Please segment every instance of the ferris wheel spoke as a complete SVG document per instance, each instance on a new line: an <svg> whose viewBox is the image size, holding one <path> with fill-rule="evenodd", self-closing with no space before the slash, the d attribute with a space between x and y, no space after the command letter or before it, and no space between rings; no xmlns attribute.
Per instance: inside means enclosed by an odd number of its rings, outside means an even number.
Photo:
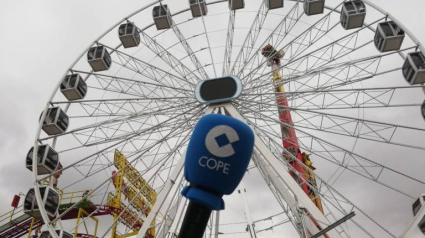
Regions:
<svg viewBox="0 0 425 238"><path fill-rule="evenodd" d="M129 124L133 122L137 124L139 120L148 119L154 114L163 114L164 112L171 111L175 113L180 111L190 113L191 111L200 106L193 105L193 103L184 103L182 104L172 105L166 108L146 110L136 113L128 115L124 117L111 119L98 123L96 123L71 130L62 134L39 139L40 142L50 139L58 138L66 135L70 135L77 136L77 138L79 134L83 138L77 140L83 145L87 146L92 145L99 142L92 142L93 137L96 133L94 132L104 130L106 131L112 129L109 127L114 126L115 131L112 131L113 136L118 129L124 124ZM140 128L144 125L143 122L138 130L134 131L131 128L130 132L120 135L120 138L129 136L133 133L137 134L141 134L146 129ZM164 124L171 120L175 120L175 118L169 118L159 125ZM100 140L106 142L112 139L107 137ZM182 113L177 114L181 115Z"/></svg>
<svg viewBox="0 0 425 238"><path fill-rule="evenodd" d="M373 40L362 43L358 43L358 36L364 29L368 30L369 27L386 18L384 17L377 20L372 23L365 26L328 44L299 57L298 56L305 52L312 45L319 40L340 23L337 23L331 27L326 24L322 24L327 28L321 36L313 38L313 41L303 44L299 47L304 46L303 50L298 50L296 54L290 56L286 55L282 60L282 65L279 69L288 71L288 74L293 74L300 71L307 71L316 65L321 66L329 63L358 50L373 42ZM262 65L253 70L247 75L245 80L247 85L253 83L256 79L261 78L261 76L254 78L257 71L264 65L265 60ZM288 51L287 47L292 45L290 44L283 48L284 52ZM262 76L268 76L268 74L263 74Z"/></svg>
<svg viewBox="0 0 425 238"><path fill-rule="evenodd" d="M222 74L223 76L228 74L230 69L230 65L232 57L233 41L235 22L236 14L236 10L229 10L229 16L227 33L225 46L224 48L225 52L224 54L223 65Z"/></svg>
<svg viewBox="0 0 425 238"><path fill-rule="evenodd" d="M376 77L386 75L401 70L401 67L397 67L392 69L379 69L385 56L390 56L396 53L387 53L389 54L370 57L357 60L320 68L294 76L287 76L289 79L282 84L278 83L276 85L290 84L288 93L291 93L307 91L313 91L313 92L304 94L297 97L294 99L318 95L314 92L317 90L319 91L327 89L333 89L344 86L362 82L368 80L374 79ZM266 93L272 88L270 82L266 83L258 84L258 86L254 86L247 90L247 94L253 93L254 90L262 93Z"/></svg>
<svg viewBox="0 0 425 238"><path fill-rule="evenodd" d="M244 100L248 102L252 102L254 98L260 98L260 102L270 103L274 103L276 99L270 96L277 96L284 95L290 103L291 107L308 110L323 109L330 109L339 108L345 106L348 108L367 108L368 106L389 107L396 105L393 99L396 95L400 95L413 92L412 90L416 90L422 88L422 86L400 86L398 87L356 88L348 89L310 90L292 92L276 93L278 92L271 93L267 92L259 94L245 94ZM415 105L416 106L420 104L419 100ZM362 101L359 99L365 99Z"/></svg>
<svg viewBox="0 0 425 238"><path fill-rule="evenodd" d="M309 93L297 101L297 98L292 98L288 100L292 106L301 109L313 111L350 109L370 109L374 108L376 109L417 107L421 106L421 102L403 103L393 100L394 95L398 87L394 87L392 91L389 87L388 91L384 88L375 90L371 89L372 92L363 93L361 90L352 92L342 89L341 92L346 91L346 93L340 93L337 91L332 91L329 96L324 91L320 90L318 94L314 93ZM273 94L276 95L280 95L280 93L268 93L261 94L247 94L243 96L243 100L250 105L255 102L256 99L260 99L261 103L256 103L256 106L262 110L268 110L261 106L262 103L275 103L276 101L275 97L270 96ZM360 100L362 95L365 99L362 103ZM416 87L411 87L411 89L420 88L420 86ZM323 100L329 100L324 102Z"/></svg>
<svg viewBox="0 0 425 238"><path fill-rule="evenodd" d="M133 145L136 152L127 154L128 159L137 156L137 160L134 165L135 167L140 160L145 168L145 169L141 171L143 175L149 170L153 168L163 161L169 159L173 154L177 153L181 155L177 149L181 149L181 146L184 146L187 141L188 134L193 128L195 121L184 126L185 123L177 124L176 128L171 128L165 132L171 132L157 140L149 139L152 141L148 144L145 140L140 148ZM116 148L111 148L98 154L93 158L74 165L71 167L77 170L84 176L83 178L76 182L80 182L91 177L115 164L107 158L106 154L113 153ZM107 162L106 164L95 165L95 164L100 156L106 158ZM172 148L172 147L167 141L167 139L175 139L179 147ZM147 157L151 157L152 161L150 165L145 163L141 160L141 156ZM77 168L85 166L90 166L90 170L85 174ZM138 138L133 138L126 141L127 144L140 139ZM163 153L156 152L160 150L158 149L164 150L164 147L168 147ZM125 144L121 147L121 151L125 151ZM76 183L67 186L74 186ZM160 159L156 158L161 155ZM152 133L147 136L149 138ZM180 142L183 138L184 142Z"/></svg>
<svg viewBox="0 0 425 238"><path fill-rule="evenodd" d="M204 16L202 12L201 6L199 6L199 10L201 13L201 17L200 17L202 22L204 31L206 38L209 51L209 55L210 55L211 62L213 69L215 78L217 78L217 73L216 66L214 61L214 57L213 56L211 47L209 34L206 27Z"/></svg>
<svg viewBox="0 0 425 238"><path fill-rule="evenodd" d="M346 149L311 134L305 131L291 125L285 124L265 114L251 109L239 104L240 107L245 109L249 111L254 115L274 121L276 124L288 127L294 128L297 132L306 137L310 139L312 144L315 143L319 146L326 151L326 152L338 165L346 168L350 167L352 171L357 171L361 175L371 180L394 190L395 191L401 191L391 186L386 184L380 180L382 173L386 171L387 172L400 176L423 185L425 185L425 182L413 177L386 166ZM315 153L311 145L310 148L303 148L312 153ZM413 198L413 196L406 193L402 193L405 195ZM332 151L337 151L337 153L333 153ZM344 154L343 158L340 157Z"/></svg>
<svg viewBox="0 0 425 238"><path fill-rule="evenodd" d="M150 97L145 98L141 97L136 97L138 98L131 98L111 99L93 99L74 101L54 101L50 103L54 105L66 104L70 104L89 103L97 103L95 104L102 103L114 102L127 103L137 101L144 101L149 100L161 102L164 101L178 100L187 99L193 99L190 97L176 97L156 98L148 98Z"/></svg>
<svg viewBox="0 0 425 238"><path fill-rule="evenodd" d="M86 77L93 76L96 78L97 85L92 79L88 87L99 88L102 90L114 92L136 96L147 96L147 94L163 92L165 91L167 96L171 95L176 96L187 95L193 91L188 89L177 87L173 87L161 84L153 83L148 81L142 80L138 80L115 76L97 73L83 71L77 70L73 70L74 73L78 73L88 76Z"/></svg>
<svg viewBox="0 0 425 238"><path fill-rule="evenodd" d="M269 108L269 112L275 113L275 108L286 109L294 113L293 118L301 117L298 119L294 119L294 127L298 127L308 129L341 135L356 138L385 143L396 146L419 149L420 150L425 150L424 146L402 143L394 141L394 138L397 132L402 134L410 131L421 132L425 132L425 128L420 128L403 125L384 122L373 120L368 120L360 118L334 114L302 109L295 107L286 107L273 104L261 103L262 105L261 111L266 112L265 108Z"/></svg>
<svg viewBox="0 0 425 238"><path fill-rule="evenodd" d="M261 5L252 24L250 29L236 58L232 68L230 69L231 56L225 58L225 66L223 70L223 75L227 74L234 75L240 70L241 64L246 62L252 51L262 29L269 10L266 4L266 0L264 0ZM226 48L226 54L228 51ZM234 23L233 26L234 28Z"/></svg>
<svg viewBox="0 0 425 238"><path fill-rule="evenodd" d="M87 115L79 115L71 116L68 118L95 117L120 117L129 115L133 114L156 107L160 108L169 105L173 105L180 102L187 100L186 103L194 103L193 98L181 97L174 98L139 98L117 99L84 100L80 101L75 101L71 102L72 106L76 104L80 106ZM56 102L52 102L51 105L60 105L67 104L70 102L61 101Z"/></svg>
<svg viewBox="0 0 425 238"><path fill-rule="evenodd" d="M179 29L178 25L172 20L172 25L171 27L179 41L185 50L187 54L190 58L192 62L197 70L201 75L201 77L205 78L206 79L210 78L206 72L203 65L200 62L196 56L194 52L184 36Z"/></svg>
<svg viewBox="0 0 425 238"><path fill-rule="evenodd" d="M188 78L192 84L196 84L201 78L197 75L193 74L195 73L185 65L167 49L165 48L154 39L147 34L143 31L139 30L139 31L141 35L141 43L145 45L148 48L154 53L157 55L173 69L183 78Z"/></svg>
<svg viewBox="0 0 425 238"><path fill-rule="evenodd" d="M367 57L353 60L328 66L320 66L316 68L309 69L306 71L283 76L287 80L282 84L293 84L292 87L296 89L289 91L295 92L303 90L310 90L319 89L323 87L343 82L352 81L364 77L368 77L372 78L376 76L396 71L401 69L401 67L390 68L382 66L393 58L389 58L400 52L404 52L413 48L409 47L409 48L394 52ZM296 83L302 86L297 87ZM307 86L307 89L302 88ZM313 79L317 79L312 82Z"/></svg>
<svg viewBox="0 0 425 238"><path fill-rule="evenodd" d="M152 110L148 111L146 110L126 116L121 118L117 118L90 125L84 126L56 136L52 136L40 139L40 141L56 138L70 134L76 135L76 133L85 134L94 134L95 131L103 129L108 130L111 125L118 127L124 123L129 123L133 121L136 121L146 118L146 120L154 114L157 113L161 114L169 110L175 112L175 110L180 108L183 109L188 107L191 108L189 104L181 104L177 106L173 105L167 108L156 110Z"/></svg>
<svg viewBox="0 0 425 238"><path fill-rule="evenodd" d="M282 62L286 63L291 62L297 56L301 54L306 50L312 45L319 40L338 25L338 22L330 27L330 18L333 11L332 10L302 33L294 38L293 40L282 48L283 52L287 52L290 54L289 59L282 58ZM251 67L249 73L243 75L242 80L247 82L249 85L253 79L252 78L256 76L258 72L264 65L268 61L264 60L259 60L258 64ZM283 39L276 42L271 40L264 42L273 44L277 47ZM342 3L334 8L334 10L339 7ZM304 14L303 11L299 17L300 17ZM255 57L260 57L257 53ZM293 7L297 7L298 3Z"/></svg>
<svg viewBox="0 0 425 238"><path fill-rule="evenodd" d="M273 30L270 34L263 42L260 46L264 46L268 44L273 44L277 46L284 40L299 21L304 14L304 12L300 10L299 0L291 9L288 13L282 20ZM261 52L261 48L258 48L251 56L247 54L241 63L242 58L238 61L235 61L232 72L237 73L237 75L242 81L248 76L252 74L256 74L259 68L267 61L259 59L259 53ZM247 69L249 72L248 74L244 74ZM257 71L251 70L255 68ZM243 63L243 65L240 64Z"/></svg>
<svg viewBox="0 0 425 238"><path fill-rule="evenodd" d="M172 120L168 121L167 119L167 123L151 124L147 123L144 121L140 123L139 121L135 121L134 125L140 124L139 128L135 129L131 127L128 131L119 130L121 126L124 122L112 128L110 128L110 125L105 129L110 131L111 136L109 136L105 133L105 137L95 138L92 133L97 130L104 130L103 127L96 128L88 133L82 134L83 133L78 133L81 137L85 138L83 145L86 146L90 146L103 144L116 141L116 140L120 140L137 135L141 136L147 134L152 133L151 129L155 131L159 128L162 130L168 130L169 126L173 126L175 122L181 119L182 115L175 115L175 118L171 117ZM148 125L149 130L144 129ZM146 121L152 118L148 117L150 118L145 118ZM195 109L193 106L189 111ZM117 132L122 132L118 135ZM190 115L195 115L193 114L187 114Z"/></svg>
<svg viewBox="0 0 425 238"><path fill-rule="evenodd" d="M112 48L106 45L100 44L112 52L114 52L118 59L119 60L113 60L114 63L120 66L151 80L152 83L159 83L159 84L171 87L178 87L190 90L194 87L194 84L180 77L165 71L157 67L150 64L139 59L122 52L117 49ZM178 84L177 86L174 84Z"/></svg>
<svg viewBox="0 0 425 238"><path fill-rule="evenodd" d="M404 86L382 87L366 88L362 88L340 89L308 90L293 92L293 91L281 93L263 93L263 95L285 95L288 101L294 101L300 98L304 97L300 95L308 95L312 94L318 95L319 99L326 97L334 98L338 100L338 101L344 99L351 97L360 98L365 98L368 100L365 102L353 102L344 100L344 104L350 105L353 107L357 107L361 105L365 105L372 101L376 100L376 104L391 105L394 95L406 93L411 93L411 89L415 90L423 88L422 86ZM321 104L321 108L329 108L329 105ZM248 96L256 96L256 94L251 94Z"/></svg>
<svg viewBox="0 0 425 238"><path fill-rule="evenodd" d="M179 124L174 123L175 126L167 130L168 134L167 135L148 144L144 143L140 148L136 148L136 152L129 154L129 158L136 155L141 153L143 155L157 147L162 145L166 139L163 138L177 138L177 143L184 133L188 131L193 129L193 127L196 122L196 118L203 114L201 109L196 116L195 120L191 120L194 116L189 117L184 120ZM76 162L68 166L63 168L61 171L67 170L71 168L75 168L79 166L90 165L90 171L93 168L92 163L96 163L99 157L105 157L107 153L112 153L116 149L118 145L127 143L133 141L138 140L140 136L135 135L130 138L124 139L99 151ZM102 170L96 170L86 176L84 179L93 175L101 171ZM104 169L109 167L114 163L106 158L109 163L101 169ZM50 177L54 175L55 171L39 180L41 181ZM147 135L148 139L152 133L148 133ZM142 155L138 155L139 159ZM122 146L123 150L125 145L124 145Z"/></svg>

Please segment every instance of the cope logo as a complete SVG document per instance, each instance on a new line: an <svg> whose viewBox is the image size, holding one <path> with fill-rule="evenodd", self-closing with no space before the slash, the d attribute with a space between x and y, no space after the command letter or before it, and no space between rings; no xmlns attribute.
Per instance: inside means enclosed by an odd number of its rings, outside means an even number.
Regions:
<svg viewBox="0 0 425 238"><path fill-rule="evenodd" d="M224 125L220 125L213 128L209 131L206 137L205 142L206 147L209 152L213 155L218 157L223 158L229 157L235 154L234 147L233 149L232 143L239 141L239 137L236 131L232 128L228 126ZM225 174L229 174L230 164L221 161L214 158L209 158L206 156L202 156L199 160L199 166L205 167L209 169L223 172Z"/></svg>

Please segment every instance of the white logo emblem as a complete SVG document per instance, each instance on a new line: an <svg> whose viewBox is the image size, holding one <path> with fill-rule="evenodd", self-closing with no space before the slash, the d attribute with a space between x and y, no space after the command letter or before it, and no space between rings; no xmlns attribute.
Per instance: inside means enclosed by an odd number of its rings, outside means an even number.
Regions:
<svg viewBox="0 0 425 238"><path fill-rule="evenodd" d="M236 131L232 128L228 126L224 125L220 125L215 127L209 131L206 137L205 141L206 147L211 154L218 157L223 157L221 158L232 156L235 152L231 144L232 143L239 141L239 137Z"/></svg>

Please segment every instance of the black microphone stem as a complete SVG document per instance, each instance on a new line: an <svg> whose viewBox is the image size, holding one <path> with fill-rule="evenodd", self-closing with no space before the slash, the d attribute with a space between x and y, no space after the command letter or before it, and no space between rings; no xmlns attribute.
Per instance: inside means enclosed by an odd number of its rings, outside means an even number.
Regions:
<svg viewBox="0 0 425 238"><path fill-rule="evenodd" d="M195 202L189 202L189 203L181 228L178 238L202 238L204 234L206 227L212 211L211 209L205 206Z"/></svg>

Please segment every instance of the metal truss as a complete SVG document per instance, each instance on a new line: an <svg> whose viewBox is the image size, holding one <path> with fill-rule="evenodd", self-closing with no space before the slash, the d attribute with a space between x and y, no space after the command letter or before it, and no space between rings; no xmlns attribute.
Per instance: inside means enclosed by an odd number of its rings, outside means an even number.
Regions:
<svg viewBox="0 0 425 238"><path fill-rule="evenodd" d="M398 87L359 88L347 89L325 89L298 91L294 92L276 93L247 94L245 98L241 100L251 104L253 97L258 97L263 103L274 103L274 99L270 95L284 95L290 103L292 107L312 111L316 110L337 109L346 109L384 107L395 107L399 105L403 107L420 105L419 100L417 103L401 105L393 100L394 95L398 95L422 88L422 86L400 86ZM261 107L261 111L265 109L265 107ZM262 106L264 104L257 104L258 106Z"/></svg>
<svg viewBox="0 0 425 238"><path fill-rule="evenodd" d="M304 13L300 6L297 2L286 16L282 20L278 25L266 39L261 45L264 46L268 44L272 44L276 46L276 47L282 42L295 26L303 15ZM252 69L258 68L259 65L263 65L266 61L261 59L263 57L259 55L262 47L259 47L247 61L245 57L242 67L237 61L234 65L235 66L233 71L243 80L248 76L254 74L258 73ZM235 68L238 64L239 69Z"/></svg>
<svg viewBox="0 0 425 238"><path fill-rule="evenodd" d="M252 51L264 24L266 18L269 10L266 5L266 0L264 0L260 6L260 7L249 31L237 56L234 64L229 74L228 70L230 66L230 62L231 60L230 56L226 57L227 52L230 51L231 53L231 46L228 50L228 41L226 42L225 61L226 74L235 75L239 71L243 64L245 64ZM232 34L233 37L234 23L233 21L232 26L231 34L228 29L228 35ZM225 74L223 70L223 75ZM230 29L230 23L229 26Z"/></svg>
<svg viewBox="0 0 425 238"><path fill-rule="evenodd" d="M353 117L333 114L316 111L290 107L277 106L276 104L272 104L262 103L260 111L265 112L274 113L275 109L272 107L284 108L290 110L294 117L296 127L335 134L355 138L390 144L390 145L425 150L425 147L417 145L408 144L394 141L393 139L397 132L401 131L405 132L410 130L413 131L421 132L425 131L425 128L419 128L403 125L398 125L384 122L369 120ZM256 108L253 104L250 108Z"/></svg>
<svg viewBox="0 0 425 238"><path fill-rule="evenodd" d="M165 48L154 39L144 32L139 30L140 31L141 39L141 43L143 44L147 47L159 57L164 61L173 69L183 78L189 80L192 84L196 84L201 78L197 75L196 76L192 70L191 70Z"/></svg>
<svg viewBox="0 0 425 238"><path fill-rule="evenodd" d="M177 37L179 41L184 48L190 58L196 69L204 79L206 79L210 78L204 68L204 67L200 62L196 56L194 52L184 36L179 29L177 25L173 20L172 23L172 29Z"/></svg>
<svg viewBox="0 0 425 238"><path fill-rule="evenodd" d="M54 138L62 137L68 135L72 135L82 146L88 146L103 143L111 142L119 140L125 140L136 136L140 136L152 133L152 130L156 130L162 128L167 129L167 126L173 126L175 122L191 114L190 112L195 108L193 105L188 105L184 103L179 104L162 109L157 109L154 107L150 110L145 110L123 117L118 117L110 120L106 120L102 122L77 128L57 136L52 136L40 139L40 142ZM171 112L168 119L154 122L152 120L157 116L164 115L166 111ZM182 107L183 111L178 113L178 107Z"/></svg>
<svg viewBox="0 0 425 238"><path fill-rule="evenodd" d="M224 76L229 74L230 67L232 54L233 44L233 40L235 23L236 11L234 10L230 10L229 13L229 17L227 33L224 56L223 65L222 75Z"/></svg>
<svg viewBox="0 0 425 238"><path fill-rule="evenodd" d="M328 141L322 138L320 138L298 127L290 125L283 125L289 127L293 127L301 136L304 140L310 141L308 146L301 141L300 147L320 158L326 159L328 161L355 173L384 186L390 189L398 192L406 196L414 198L408 193L396 188L380 179L383 173L386 172L393 174L393 176L399 176L425 185L425 182L379 163L374 160L358 154ZM263 113L255 111L239 104L240 107L249 111L257 118L259 117L268 119L276 124L282 124L281 122Z"/></svg>
<svg viewBox="0 0 425 238"><path fill-rule="evenodd" d="M118 59L113 61L113 63L136 73L142 76L149 82L163 84L161 85L172 87L180 87L184 89L191 89L195 85L178 76L172 74L139 59L105 45L104 46L114 52Z"/></svg>
<svg viewBox="0 0 425 238"><path fill-rule="evenodd" d="M282 75L291 74L291 75L300 71L308 71L312 69L316 66L321 66L336 60L367 45L374 41L369 41L362 44L357 44L358 34L363 30L380 21L385 18L382 18L354 32L340 38L318 49L308 53L300 57L298 57L327 34L338 26L339 24L330 25L331 12L321 20L316 23L306 31L294 39L282 49L285 53L285 56L282 60L280 69L283 69ZM244 76L245 80L249 85L252 81L267 75L263 73L260 77L256 77L256 74L266 62L264 59L261 63L252 67L250 73Z"/></svg>
<svg viewBox="0 0 425 238"><path fill-rule="evenodd" d="M88 76L86 77L92 76L96 79L91 81L95 81L96 83L90 85L89 87L101 90L139 97L144 98L153 97L157 96L162 97L160 96L183 97L193 92L192 91L184 88L168 86L157 83L153 83L146 80L138 80L115 76L98 73L89 72L77 70L73 70L74 73L78 73Z"/></svg>

